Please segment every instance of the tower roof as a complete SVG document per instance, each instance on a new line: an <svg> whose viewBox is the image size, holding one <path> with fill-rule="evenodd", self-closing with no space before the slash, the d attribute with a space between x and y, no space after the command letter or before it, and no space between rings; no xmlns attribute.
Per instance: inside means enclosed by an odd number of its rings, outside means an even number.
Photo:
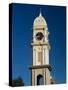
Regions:
<svg viewBox="0 0 68 90"><path fill-rule="evenodd" d="M35 18L33 25L33 26L40 27L47 25L46 24L46 22L43 16L42 17L41 9L39 15L39 16Z"/></svg>

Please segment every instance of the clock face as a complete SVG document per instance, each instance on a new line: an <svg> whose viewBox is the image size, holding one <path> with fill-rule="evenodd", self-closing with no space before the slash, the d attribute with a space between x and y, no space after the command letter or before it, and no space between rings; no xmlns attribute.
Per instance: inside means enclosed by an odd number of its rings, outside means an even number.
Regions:
<svg viewBox="0 0 68 90"><path fill-rule="evenodd" d="M38 40L42 40L42 39L44 36L42 32L38 32L36 35L36 39Z"/></svg>

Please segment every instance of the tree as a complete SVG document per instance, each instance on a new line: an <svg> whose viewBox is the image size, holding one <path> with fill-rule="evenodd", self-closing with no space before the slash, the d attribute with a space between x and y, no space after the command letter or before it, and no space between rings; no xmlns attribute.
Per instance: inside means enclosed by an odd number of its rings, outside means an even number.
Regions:
<svg viewBox="0 0 68 90"><path fill-rule="evenodd" d="M16 78L18 79L12 80L12 85L13 87L24 86L24 83L21 77Z"/></svg>

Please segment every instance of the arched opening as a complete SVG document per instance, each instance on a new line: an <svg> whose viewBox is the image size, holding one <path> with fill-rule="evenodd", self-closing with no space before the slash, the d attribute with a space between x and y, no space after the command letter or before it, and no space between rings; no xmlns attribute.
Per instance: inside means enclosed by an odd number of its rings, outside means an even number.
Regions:
<svg viewBox="0 0 68 90"><path fill-rule="evenodd" d="M43 76L42 75L38 75L37 78L37 85L43 85Z"/></svg>

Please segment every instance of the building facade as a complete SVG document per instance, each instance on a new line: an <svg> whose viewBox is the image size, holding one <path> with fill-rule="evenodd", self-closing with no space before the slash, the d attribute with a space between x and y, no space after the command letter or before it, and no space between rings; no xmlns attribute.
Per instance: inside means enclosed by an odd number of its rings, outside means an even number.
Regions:
<svg viewBox="0 0 68 90"><path fill-rule="evenodd" d="M31 45L32 45L33 55L33 62L31 68L30 66L31 72L31 84L34 85L45 85L52 84L52 80L53 82L51 75L50 74L51 70L52 70L50 65L49 62L49 54L50 46L48 36L49 35L48 28L46 21L42 15L41 11L39 15L39 16L35 18L33 25L33 39Z"/></svg>

